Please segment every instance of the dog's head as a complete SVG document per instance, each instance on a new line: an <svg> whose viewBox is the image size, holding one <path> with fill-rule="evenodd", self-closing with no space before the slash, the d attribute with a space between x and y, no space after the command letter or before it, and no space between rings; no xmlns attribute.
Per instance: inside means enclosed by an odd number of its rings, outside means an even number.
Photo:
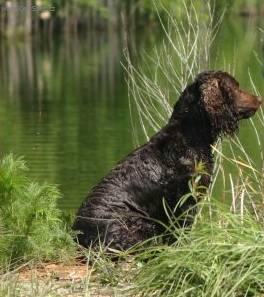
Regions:
<svg viewBox="0 0 264 297"><path fill-rule="evenodd" d="M230 74L220 71L209 71L200 73L196 78L194 82L185 89L175 106L173 116L178 116L185 120L185 123L192 124L198 124L202 121L204 125L210 125L212 134L215 136L219 136L227 134L233 134L238 127L238 120L245 119L251 117L261 105L261 99L240 89L239 84Z"/></svg>

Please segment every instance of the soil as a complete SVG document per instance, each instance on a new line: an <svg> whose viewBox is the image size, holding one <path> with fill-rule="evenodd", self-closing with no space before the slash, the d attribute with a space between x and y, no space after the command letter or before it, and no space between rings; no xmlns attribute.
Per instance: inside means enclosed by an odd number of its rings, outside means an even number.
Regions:
<svg viewBox="0 0 264 297"><path fill-rule="evenodd" d="M31 268L27 266L19 269L18 271L7 278L8 282L15 283L15 290L18 296L25 297L34 296L53 297L57 296L70 297L81 297L85 296L90 297L103 297L124 296L124 294L118 292L117 288L114 288L107 285L102 285L95 276L96 274L92 268L85 264L76 264L68 265L57 263L51 263L47 264L44 264ZM13 281L11 279L12 276Z"/></svg>

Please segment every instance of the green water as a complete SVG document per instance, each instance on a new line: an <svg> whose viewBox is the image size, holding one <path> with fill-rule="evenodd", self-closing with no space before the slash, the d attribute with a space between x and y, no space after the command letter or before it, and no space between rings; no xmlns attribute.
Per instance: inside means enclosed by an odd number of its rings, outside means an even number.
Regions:
<svg viewBox="0 0 264 297"><path fill-rule="evenodd" d="M23 155L30 168L29 175L38 181L46 181L58 184L63 194L60 204L63 209L73 209L77 207L95 183L121 158L133 148L131 124L125 75L120 62L123 58L123 37L117 34L97 32L76 38L67 39L60 37L44 40L35 39L25 42L19 41L15 42L0 40L0 147L1 155L11 152L17 155ZM264 34L259 31L259 27L264 27L258 19L244 19L232 17L223 22L211 53L215 68L235 68L236 77L243 87L250 90L248 71L250 71L258 89L264 95L264 68L261 64L263 56L261 42ZM241 125L240 137L256 163L260 165L259 149L251 126L245 122ZM162 34L153 32L142 32L133 46L140 51L161 45Z"/></svg>

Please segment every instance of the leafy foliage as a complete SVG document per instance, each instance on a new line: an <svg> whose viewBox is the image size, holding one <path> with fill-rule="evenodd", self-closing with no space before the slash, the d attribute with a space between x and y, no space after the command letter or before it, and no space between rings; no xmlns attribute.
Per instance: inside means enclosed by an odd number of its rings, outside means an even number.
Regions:
<svg viewBox="0 0 264 297"><path fill-rule="evenodd" d="M74 244L70 235L67 231L66 227L61 218L61 212L57 207L57 201L60 197L60 193L56 187L52 185L30 182L25 175L27 168L22 158L15 158L10 154L0 162L0 251L0 265L28 260L32 259L47 260L57 259L74 251Z"/></svg>

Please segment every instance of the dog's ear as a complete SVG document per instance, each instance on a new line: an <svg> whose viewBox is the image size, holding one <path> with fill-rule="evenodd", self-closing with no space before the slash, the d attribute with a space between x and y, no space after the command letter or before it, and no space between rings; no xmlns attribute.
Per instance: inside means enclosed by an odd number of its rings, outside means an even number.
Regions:
<svg viewBox="0 0 264 297"><path fill-rule="evenodd" d="M213 77L204 81L199 87L200 91L201 101L209 119L212 126L212 133L218 136L228 134L232 135L237 128L237 120L233 111L234 107L232 103L231 96L226 90L223 86L223 81L215 77Z"/></svg>
<svg viewBox="0 0 264 297"><path fill-rule="evenodd" d="M204 106L207 112L211 114L214 114L217 110L221 109L222 104L224 103L222 99L222 95L218 79L216 78L211 78L213 79L209 79L201 84L200 87L201 98L204 104Z"/></svg>

